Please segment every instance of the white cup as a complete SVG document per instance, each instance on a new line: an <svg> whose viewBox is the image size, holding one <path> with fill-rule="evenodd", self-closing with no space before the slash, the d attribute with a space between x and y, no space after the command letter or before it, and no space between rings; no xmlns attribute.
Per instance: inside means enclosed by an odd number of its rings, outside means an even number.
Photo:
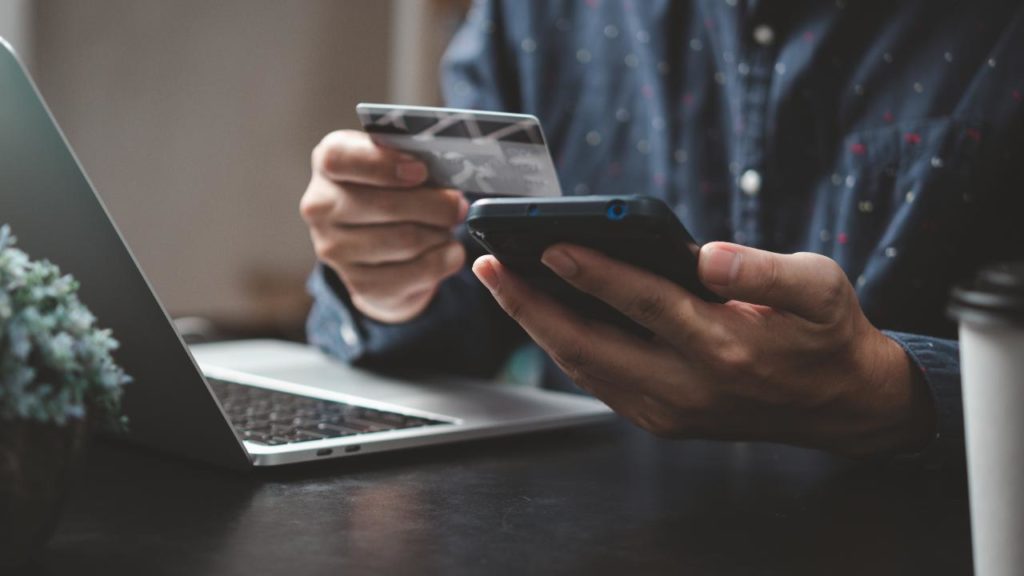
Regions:
<svg viewBox="0 0 1024 576"><path fill-rule="evenodd" d="M1024 263L999 265L983 270L973 284L955 288L949 310L959 321L961 367L975 571L978 576L1021 576L1024 572Z"/></svg>

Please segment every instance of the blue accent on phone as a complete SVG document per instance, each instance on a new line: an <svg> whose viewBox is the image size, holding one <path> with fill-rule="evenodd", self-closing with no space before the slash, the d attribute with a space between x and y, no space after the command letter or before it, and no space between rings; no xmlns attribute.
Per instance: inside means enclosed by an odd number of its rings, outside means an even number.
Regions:
<svg viewBox="0 0 1024 576"><path fill-rule="evenodd" d="M628 207L626 203L620 200L613 200L608 203L608 206L606 212L606 216L609 220L616 221L624 219L628 213Z"/></svg>

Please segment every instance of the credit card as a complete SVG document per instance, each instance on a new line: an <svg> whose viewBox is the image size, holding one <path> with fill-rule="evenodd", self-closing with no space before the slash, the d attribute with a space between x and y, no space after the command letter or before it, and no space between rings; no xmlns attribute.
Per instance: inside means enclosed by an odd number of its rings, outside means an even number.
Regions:
<svg viewBox="0 0 1024 576"><path fill-rule="evenodd" d="M427 185L458 189L465 192L492 195L537 196L561 196L561 190L552 159L538 119L531 115L444 108L360 103L356 109L364 129L378 145L408 153L421 159L427 165L429 174Z"/></svg>

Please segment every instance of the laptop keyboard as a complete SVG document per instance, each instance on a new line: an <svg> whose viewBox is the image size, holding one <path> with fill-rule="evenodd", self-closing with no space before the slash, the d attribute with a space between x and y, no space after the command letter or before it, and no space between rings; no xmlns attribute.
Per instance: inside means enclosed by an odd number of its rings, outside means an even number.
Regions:
<svg viewBox="0 0 1024 576"><path fill-rule="evenodd" d="M278 445L441 424L446 422L417 417L350 404L271 390L208 377L207 379L221 403L237 434L246 441L264 445Z"/></svg>

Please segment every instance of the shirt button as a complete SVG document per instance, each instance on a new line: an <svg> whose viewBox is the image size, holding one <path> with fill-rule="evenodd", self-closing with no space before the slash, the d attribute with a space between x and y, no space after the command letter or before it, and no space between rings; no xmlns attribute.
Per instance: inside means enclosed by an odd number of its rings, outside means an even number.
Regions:
<svg viewBox="0 0 1024 576"><path fill-rule="evenodd" d="M340 335L345 344L351 347L356 347L360 342L359 336L350 322L343 322L340 328Z"/></svg>
<svg viewBox="0 0 1024 576"><path fill-rule="evenodd" d="M772 28L765 24L759 24L753 30L753 38L760 46L770 46L774 41L774 32Z"/></svg>
<svg viewBox="0 0 1024 576"><path fill-rule="evenodd" d="M740 189L746 194L750 196L755 196L760 192L762 185L762 179L760 173L752 169L748 169L741 175L739 183Z"/></svg>

